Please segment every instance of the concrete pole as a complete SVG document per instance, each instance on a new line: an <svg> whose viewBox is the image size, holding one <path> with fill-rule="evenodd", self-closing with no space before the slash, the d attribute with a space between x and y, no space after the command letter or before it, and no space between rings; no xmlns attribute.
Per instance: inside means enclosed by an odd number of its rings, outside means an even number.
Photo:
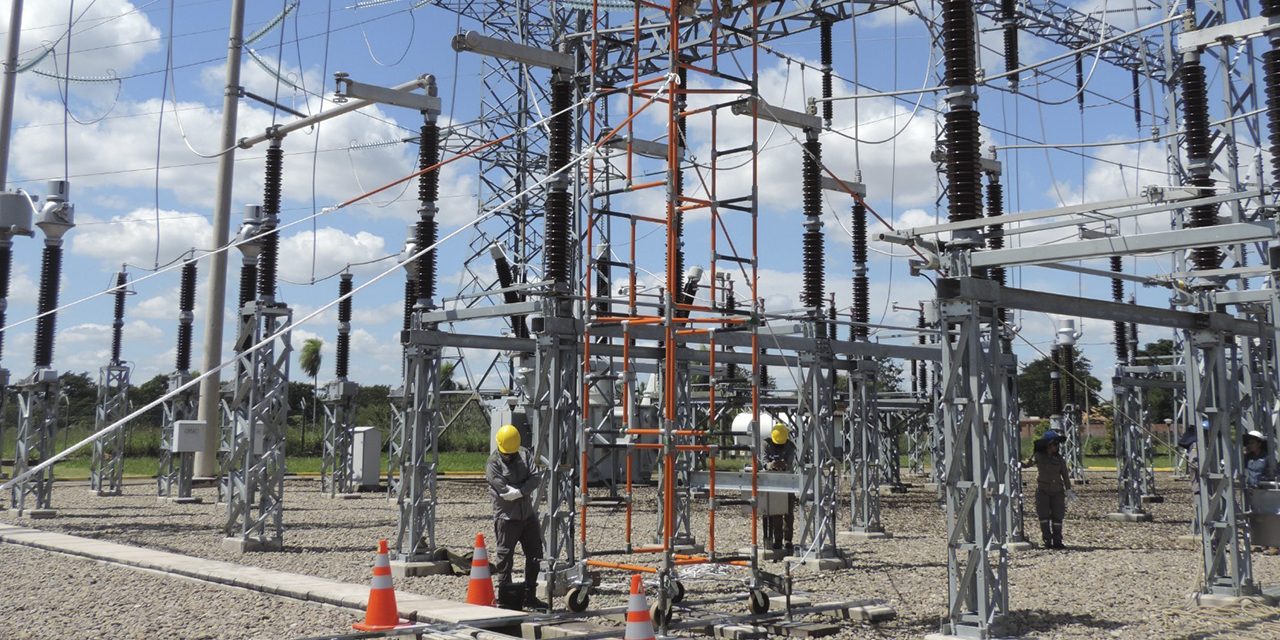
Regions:
<svg viewBox="0 0 1280 640"><path fill-rule="evenodd" d="M16 82L16 73L20 42L22 20L23 0L11 0L10 21L6 52L3 64L3 79L0 88L0 191L7 189L7 173Z"/></svg>
<svg viewBox="0 0 1280 640"><path fill-rule="evenodd" d="M218 178L214 209L214 247L221 247L228 243L236 138L244 16L244 0L232 0L232 5L224 97L222 130L219 148L227 151L218 157ZM227 252L219 252L211 255L206 305L206 320L201 367L202 372L211 371L221 363L227 269ZM200 381L198 419L209 425L204 446L194 456L194 476L209 477L216 473L220 403L220 375L216 373Z"/></svg>

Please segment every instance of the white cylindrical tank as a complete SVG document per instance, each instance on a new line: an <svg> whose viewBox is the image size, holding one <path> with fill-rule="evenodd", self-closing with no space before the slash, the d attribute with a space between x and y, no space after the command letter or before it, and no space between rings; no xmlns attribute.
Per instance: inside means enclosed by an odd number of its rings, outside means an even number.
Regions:
<svg viewBox="0 0 1280 640"><path fill-rule="evenodd" d="M734 445L751 445L753 442L750 427L754 415L750 412L745 412L737 415L732 422L731 429L734 439ZM761 411L758 429L762 443L770 438L774 424L781 422L788 427L788 431L793 431L793 420L790 415L782 414L777 415Z"/></svg>

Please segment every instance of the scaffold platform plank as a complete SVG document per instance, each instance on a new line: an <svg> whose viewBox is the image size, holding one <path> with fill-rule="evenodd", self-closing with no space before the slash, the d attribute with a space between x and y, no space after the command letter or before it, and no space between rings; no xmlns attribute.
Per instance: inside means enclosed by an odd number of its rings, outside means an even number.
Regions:
<svg viewBox="0 0 1280 640"><path fill-rule="evenodd" d="M369 585L349 583L323 578L200 558L17 526L0 524L0 541L204 581L297 599L363 611L369 595ZM528 618L525 614L504 609L472 605L397 590L396 599L400 616L411 621L462 624L483 628L519 625Z"/></svg>

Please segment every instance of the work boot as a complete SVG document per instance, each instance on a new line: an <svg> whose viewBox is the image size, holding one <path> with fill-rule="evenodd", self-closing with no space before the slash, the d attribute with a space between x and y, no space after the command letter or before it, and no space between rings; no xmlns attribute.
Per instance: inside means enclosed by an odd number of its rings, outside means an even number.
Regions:
<svg viewBox="0 0 1280 640"><path fill-rule="evenodd" d="M524 608L527 610L532 610L549 611L549 607L548 603L542 601L537 598L536 591L536 583L531 587L526 587L524 599Z"/></svg>
<svg viewBox="0 0 1280 640"><path fill-rule="evenodd" d="M1052 523L1052 548L1057 549L1064 549L1066 548L1062 541L1062 523Z"/></svg>
<svg viewBox="0 0 1280 640"><path fill-rule="evenodd" d="M1041 521L1040 524L1044 548L1049 549L1054 548L1050 525L1049 521Z"/></svg>

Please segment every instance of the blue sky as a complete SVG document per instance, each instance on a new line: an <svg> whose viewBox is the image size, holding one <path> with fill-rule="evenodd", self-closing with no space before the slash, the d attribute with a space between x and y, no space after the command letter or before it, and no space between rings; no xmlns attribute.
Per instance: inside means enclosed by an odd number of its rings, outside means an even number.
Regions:
<svg viewBox="0 0 1280 640"><path fill-rule="evenodd" d="M52 45L55 50L19 78L9 186L43 194L45 179L70 177L78 225L68 236L62 303L76 301L106 289L111 275L125 263L133 281L193 250L209 250L215 167L217 144L229 7L223 0L159 1L49 0L27 3L21 59L30 60ZM449 37L475 27L445 9L404 0L378 4L308 0L250 46L264 64L245 58L243 83L248 90L310 114L333 89L332 72L344 71L361 82L392 86L429 72L436 75L444 105L443 123L472 121L480 111L480 56L452 52ZM824 159L834 172L849 180L860 167L871 205L899 228L931 223L936 219L936 168L930 160L940 95L858 100L856 127L853 100L836 103L835 132L823 133ZM418 147L394 142L417 133L421 117L405 110L383 107L338 118L286 138L283 225L412 171ZM1020 95L986 86L979 90L984 144L1126 140L1150 135L1151 115L1146 113L1141 133L1134 127L1130 74L1085 56L1086 110L1076 108L1073 62L1048 65L1043 76L1024 75ZM398 253L415 211L416 189L397 190L282 232L281 295L301 317L337 297L337 271ZM1168 184L1162 146L1148 142L1074 151L1002 151L1007 212L1136 195L1143 185ZM836 94L854 93L853 79L880 91L937 85L938 68L930 56L929 33L915 14L934 10L922 1L858 19L856 56L851 23L835 26ZM801 225L798 132L761 125L762 293L772 311L799 307ZM172 370L177 317L177 271L139 282L128 302L123 356L134 365L136 382ZM397 273L356 296L351 378L362 383L398 383L402 277ZM816 29L770 45L779 55L761 53L761 91L770 103L800 110L820 89ZM95 372L108 359L111 302L100 296L60 313L55 368ZM915 326L914 313L893 310L930 296L930 282L909 275L905 249L873 241L871 321ZM850 285L849 200L829 194L826 217L828 290L847 309ZM445 234L474 219L478 208L476 164L463 160L442 172L441 218ZM17 237L8 319L13 323L33 316L42 240ZM1028 267L1011 273L1015 286L1109 298L1109 282ZM261 202L262 148L237 152L233 230L243 205ZM440 248L440 285L445 296L457 289L471 231L466 230ZM33 322L7 331L3 365L20 377L30 370ZM1112 362L1109 324L1085 320L1082 344L1104 380ZM331 310L295 330L295 345L312 336L326 340L324 377L331 377L337 312ZM242 99L238 138L294 117ZM1054 320L1041 313L1018 317L1024 337L1043 350L1052 340ZM706 264L708 222L695 214L688 223L688 264ZM981 63L990 75L1004 70L999 32L983 29ZM284 2L249 2L246 33L255 33L280 12ZM1021 50L1024 65L1056 55L1063 49L1023 35ZM58 81L35 73L66 74L68 9L80 17L71 31L69 99L65 110ZM1078 5L1128 29L1136 17L1095 1ZM1129 272L1157 273L1168 269L1168 258L1126 259ZM352 267L357 286L394 264L386 260ZM650 242L640 247L643 266L657 273L664 262ZM1070 242L1072 228L1010 242ZM1166 306L1167 292L1137 288L1139 303ZM196 349L204 331L204 271L197 299ZM1143 109L1163 100L1160 88L1143 80ZM656 192L635 197L631 206L657 213ZM1138 219L1143 231L1167 229L1167 215ZM693 128L692 153L706 155L710 140ZM498 332L498 323L473 323L459 331ZM745 123L723 128L721 141L744 135ZM1040 355L1020 339L1016 347L1023 362ZM1160 17L1143 3L1136 21L1148 24ZM639 128L664 129L655 109ZM745 186L740 175L728 174L721 190ZM240 259L235 255L228 278L233 297ZM1222 95L1212 66L1210 96ZM1143 342L1169 336L1143 329ZM881 144L853 144L850 135Z"/></svg>

